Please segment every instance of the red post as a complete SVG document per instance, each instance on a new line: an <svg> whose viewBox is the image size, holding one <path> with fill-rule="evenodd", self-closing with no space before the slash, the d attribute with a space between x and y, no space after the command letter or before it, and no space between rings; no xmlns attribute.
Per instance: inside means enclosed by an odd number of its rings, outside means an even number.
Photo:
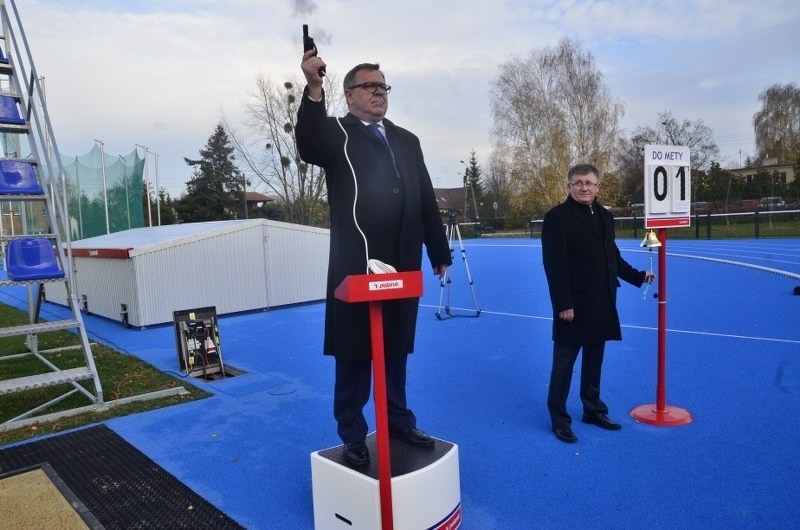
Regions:
<svg viewBox="0 0 800 530"><path fill-rule="evenodd" d="M393 530L392 494L391 487L391 465L389 439L385 365L382 314L382 301L373 301L369 303L370 317L371 341L373 360L374 399L376 415L379 477L379 490L381 510L382 530Z"/></svg>
<svg viewBox="0 0 800 530"><path fill-rule="evenodd" d="M657 397L656 406L657 412L663 414L666 408L666 306L667 300L666 283L666 229L662 227L659 231L659 241L662 243L658 250L658 349L657 372Z"/></svg>
<svg viewBox="0 0 800 530"><path fill-rule="evenodd" d="M656 404L641 405L633 409L630 414L635 420L653 425L668 426L684 425L693 421L691 414L686 410L676 407L670 407L666 405L666 304L667 300L666 291L666 253L666 228L660 228L658 236L660 243L658 261L658 344Z"/></svg>
<svg viewBox="0 0 800 530"><path fill-rule="evenodd" d="M382 530L393 530L393 524L391 477L391 466L389 438L383 329L382 314L382 301L421 297L423 293L422 271L408 271L397 273L353 275L347 276L334 291L334 297L348 303L369 302L372 356L373 364L374 397L376 413L380 504L382 526Z"/></svg>

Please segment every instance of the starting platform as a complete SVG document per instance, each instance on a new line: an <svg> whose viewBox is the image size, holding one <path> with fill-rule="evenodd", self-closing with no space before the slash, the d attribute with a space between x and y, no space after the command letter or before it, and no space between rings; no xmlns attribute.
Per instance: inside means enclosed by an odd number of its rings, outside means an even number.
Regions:
<svg viewBox="0 0 800 530"><path fill-rule="evenodd" d="M435 438L434 448L417 448L396 440L390 440L393 527L398 529L419 530L429 529L450 530L458 528L462 520L458 455L458 445ZM365 439L371 455L370 465L360 468L352 466L344 460L342 445L311 453L314 524L315 530L373 530L381 527L381 515L377 453L377 435L373 432Z"/></svg>

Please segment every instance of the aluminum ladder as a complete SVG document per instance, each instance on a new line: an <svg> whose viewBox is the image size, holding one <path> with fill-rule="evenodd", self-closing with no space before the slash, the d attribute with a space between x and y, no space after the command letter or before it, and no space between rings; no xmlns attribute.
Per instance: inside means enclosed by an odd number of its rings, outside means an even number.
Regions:
<svg viewBox="0 0 800 530"><path fill-rule="evenodd" d="M27 292L29 322L25 325L5 326L0 322L0 337L25 336L28 352L0 357L0 373L4 372L3 362L30 355L37 358L50 370L39 374L0 380L0 397L50 386L67 385L64 394L0 424L0 430L8 430L36 420L31 417L77 393L84 394L93 405L103 405L103 392L77 298L72 266L70 222L67 214L65 173L52 130L44 96L43 82L37 73L14 0L0 0L0 16L2 20L2 34L0 38L0 102L15 107L19 120L4 115L0 120L0 164L14 162L32 165L40 190L33 193L7 188L0 190L0 206L11 213L4 227L6 215L0 216L0 245L5 249L14 239L24 239L28 244L38 238L49 241L58 267L63 273L63 277L27 278L14 281L10 270L7 278L0 277L0 290L13 289ZM38 339L40 334L67 329L74 330L81 343L74 348L82 350L84 363L79 367L60 369L45 356L48 352L39 350ZM46 322L40 319L45 286L52 282L65 282L70 319ZM34 222L33 207L42 207L46 213L46 229ZM85 388L80 381L90 381L94 391ZM19 212L17 221L13 214Z"/></svg>

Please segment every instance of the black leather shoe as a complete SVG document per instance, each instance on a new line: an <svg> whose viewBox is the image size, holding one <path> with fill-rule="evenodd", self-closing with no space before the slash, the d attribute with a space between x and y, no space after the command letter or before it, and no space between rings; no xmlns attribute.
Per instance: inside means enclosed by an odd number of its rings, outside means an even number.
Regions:
<svg viewBox="0 0 800 530"><path fill-rule="evenodd" d="M578 441L578 439L575 435L570 428L566 428L562 429L552 429L558 439L563 442L568 443L574 443Z"/></svg>
<svg viewBox="0 0 800 530"><path fill-rule="evenodd" d="M584 414L582 420L583 423L596 425L604 429L609 430L619 430L623 427L621 425L608 418L608 416L604 414Z"/></svg>
<svg viewBox="0 0 800 530"><path fill-rule="evenodd" d="M434 439L424 432L415 428L404 430L390 430L390 437L404 442L410 445L423 448L432 448L435 444Z"/></svg>
<svg viewBox="0 0 800 530"><path fill-rule="evenodd" d="M354 442L352 443L345 443L343 452L344 458L348 463L354 466L361 467L369 465L370 461L369 450L364 442Z"/></svg>

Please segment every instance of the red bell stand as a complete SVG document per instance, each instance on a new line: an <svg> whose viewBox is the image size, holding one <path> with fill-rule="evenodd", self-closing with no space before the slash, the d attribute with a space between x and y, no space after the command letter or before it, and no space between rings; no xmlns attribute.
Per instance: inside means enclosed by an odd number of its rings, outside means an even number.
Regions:
<svg viewBox="0 0 800 530"><path fill-rule="evenodd" d="M421 271L395 273L354 275L347 276L335 290L334 295L337 299L350 303L369 302L374 388L374 398L376 414L380 502L382 530L393 530L391 478L391 462L390 458L385 368L382 305L382 301L421 297L423 293L423 280Z"/></svg>
<svg viewBox="0 0 800 530"><path fill-rule="evenodd" d="M635 420L645 423L662 426L675 426L687 424L693 421L692 415L687 411L681 408L666 405L666 238L666 228L660 228L658 238L661 243L658 252L658 355L657 382L657 402L653 404L641 405L633 409L630 414Z"/></svg>

